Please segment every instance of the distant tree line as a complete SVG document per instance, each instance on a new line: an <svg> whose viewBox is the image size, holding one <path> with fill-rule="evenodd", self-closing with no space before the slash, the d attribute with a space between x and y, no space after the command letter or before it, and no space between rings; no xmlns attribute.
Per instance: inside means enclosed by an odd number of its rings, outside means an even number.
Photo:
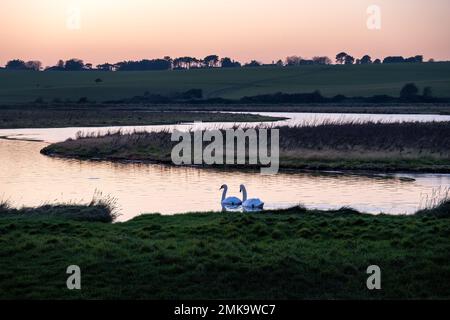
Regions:
<svg viewBox="0 0 450 320"><path fill-rule="evenodd" d="M13 70L25 70L40 71L42 68L42 63L39 61L28 61L26 62L22 60L17 59L9 61L6 65L4 69Z"/></svg>
<svg viewBox="0 0 450 320"><path fill-rule="evenodd" d="M172 58L168 56L156 59L145 59L138 61L124 61L112 64L108 63L101 64L94 66L90 63L85 63L82 59L58 60L57 65L43 68L41 61L25 61L18 59L11 60L6 64L4 69L11 70L50 71L138 71L163 70L180 70L193 69L216 68L231 68L272 66L285 67L311 65L330 65L334 62L327 56L316 56L310 59L306 59L299 56L290 56L283 60L274 61L270 64L264 64L256 60L243 64L229 57L220 58L218 55L209 55L201 59L193 57L184 57ZM382 60L373 58L367 54L360 58L356 58L345 52L339 52L335 58L335 63L344 65L361 64L370 64L411 63L423 63L425 58L421 55L417 55L413 57L392 56L386 57ZM428 62L435 62L431 58Z"/></svg>
<svg viewBox="0 0 450 320"><path fill-rule="evenodd" d="M358 59L344 52L342 52L336 55L336 64L379 64L384 63L382 64L397 63L423 63L425 58L421 55L417 55L413 57L405 58L401 56L391 56L385 57L382 62L380 59L376 59L372 60L372 56L366 55ZM433 62L433 59L430 59L429 62Z"/></svg>
<svg viewBox="0 0 450 320"><path fill-rule="evenodd" d="M185 92L168 95L154 94L146 92L142 96L138 96L117 100L105 101L106 104L129 104L152 103L164 104L169 103L209 104L286 104L292 104L296 103L301 104L320 103L347 103L351 104L358 103L383 104L390 103L446 103L450 102L450 98L443 98L433 97L432 91L432 87L425 87L422 92L414 83L408 83L401 88L399 96L394 97L389 95L357 96L351 97L340 94L330 97L323 96L319 90L307 93L285 93L281 92L243 97L239 99L228 99L219 97L205 99L203 93L202 89L192 89Z"/></svg>

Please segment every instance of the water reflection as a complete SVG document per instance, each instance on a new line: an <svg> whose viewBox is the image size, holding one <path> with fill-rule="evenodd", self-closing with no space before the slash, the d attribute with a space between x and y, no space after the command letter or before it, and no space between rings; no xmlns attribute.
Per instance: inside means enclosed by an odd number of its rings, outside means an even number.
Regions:
<svg viewBox="0 0 450 320"><path fill-rule="evenodd" d="M122 213L120 220L124 221L142 213L154 213L171 214L198 211L221 210L219 187L226 182L230 188L230 194L239 194L239 186L243 183L266 202L265 209L286 208L300 203L312 208L328 209L350 206L363 211L374 213L384 212L395 214L412 213L418 209L421 194L430 194L434 187L450 185L450 176L430 174L407 176L417 180L408 181L331 173L327 174L315 174L292 172L283 172L275 176L262 176L253 172L229 172L217 170L142 164L126 164L103 162L89 162L55 159L43 156L38 152L47 144L39 142L0 140L0 198L9 199L16 205L36 206L44 203L60 201L90 201L96 190L116 197Z"/></svg>
<svg viewBox="0 0 450 320"><path fill-rule="evenodd" d="M63 141L69 138L75 138L78 132L91 133L105 133L109 131L114 131L121 130L125 132L130 132L135 130L140 131L181 130L189 130L193 128L202 129L232 128L236 123L205 123L198 125L194 125L190 123L183 124L156 126L133 126L113 127L91 128L87 127L83 128L55 128L33 129L0 129L0 137L7 137L15 139L46 141L51 143ZM412 121L425 122L435 121L437 122L450 121L450 115L425 115L419 114L415 115L393 114L342 114L312 113L285 113L263 112L251 112L249 113L276 117L289 118L289 120L276 122L264 123L266 125L284 125L293 126L298 125L302 126L307 125L317 125L332 122L346 123L355 121L364 122L368 121L389 123L396 122L408 122ZM259 125L262 123L241 123L239 124L248 127Z"/></svg>

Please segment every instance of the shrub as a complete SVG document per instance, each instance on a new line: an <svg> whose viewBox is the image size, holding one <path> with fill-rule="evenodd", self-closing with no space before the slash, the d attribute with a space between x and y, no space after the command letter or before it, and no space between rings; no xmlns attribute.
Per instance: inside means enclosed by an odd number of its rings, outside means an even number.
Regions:
<svg viewBox="0 0 450 320"><path fill-rule="evenodd" d="M432 208L426 209L421 210L416 213L416 215L421 216L432 216L442 218L446 218L450 217L450 201L448 198L447 200L443 200L440 204Z"/></svg>
<svg viewBox="0 0 450 320"><path fill-rule="evenodd" d="M114 221L118 217L118 213L115 199L110 197L102 197L101 193L96 193L92 201L88 205L66 204L45 205L34 208L12 208L8 202L4 201L0 202L0 215L2 216L28 218L29 217L47 217L66 218L72 220L109 223Z"/></svg>
<svg viewBox="0 0 450 320"><path fill-rule="evenodd" d="M410 99L416 98L419 92L419 90L417 86L413 83L408 83L401 89L400 96L401 99L409 100Z"/></svg>

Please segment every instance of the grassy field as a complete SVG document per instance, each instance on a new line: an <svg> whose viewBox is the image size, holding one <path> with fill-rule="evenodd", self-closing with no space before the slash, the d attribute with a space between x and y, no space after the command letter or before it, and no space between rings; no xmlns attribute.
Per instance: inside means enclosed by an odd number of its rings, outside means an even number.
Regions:
<svg viewBox="0 0 450 320"><path fill-rule="evenodd" d="M390 124L372 123L350 123L346 124L334 123L316 126L298 127L280 127L280 167L292 169L327 170L365 170L388 171L441 172L450 172L450 123L394 123ZM150 133L144 132L126 133L114 132L106 135L96 136L80 136L76 139L50 145L42 150L43 154L62 157L86 159L100 159L116 161L124 160L155 161L171 164L171 152L176 143L170 141L171 136L169 132ZM208 144L204 143L204 149Z"/></svg>
<svg viewBox="0 0 450 320"><path fill-rule="evenodd" d="M209 122L257 122L274 121L282 119L273 117L245 114L215 113L205 112L155 111L144 109L129 109L125 111L114 107L80 106L81 107L48 108L0 108L0 129L15 128L33 128L78 127L115 126L146 125L165 125L196 121Z"/></svg>
<svg viewBox="0 0 450 320"><path fill-rule="evenodd" d="M436 97L450 97L450 63L425 63L421 64L360 65L342 66L309 66L286 68L269 67L233 69L211 69L179 71L131 72L22 72L0 71L0 104L31 102L40 97L47 101L56 99L78 101L82 96L96 102L134 97L148 91L153 94L167 94L186 91L193 88L203 89L205 97L239 98L246 96L279 92L292 93L319 90L326 96L341 94L349 96L370 96L380 94L397 96L405 83L414 82L421 88L431 86ZM103 80L99 84L94 81L99 78Z"/></svg>
<svg viewBox="0 0 450 320"><path fill-rule="evenodd" d="M450 299L450 226L449 222L450 204L445 202L440 208L410 216L364 215L348 209L333 211L307 211L299 207L285 211L254 214L230 213L196 213L172 216L144 215L127 222L114 224L74 220L70 216L45 215L45 211L53 208L40 209L40 215L17 215L0 209L0 299L251 299ZM373 264L380 266L382 273L382 290L369 291L366 287L366 269ZM82 290L69 291L66 287L66 270L69 265L80 265Z"/></svg>

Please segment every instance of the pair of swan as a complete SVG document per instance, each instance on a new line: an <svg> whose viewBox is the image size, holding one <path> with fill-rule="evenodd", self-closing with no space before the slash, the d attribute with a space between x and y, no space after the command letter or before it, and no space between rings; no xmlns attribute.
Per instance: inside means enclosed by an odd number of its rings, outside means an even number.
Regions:
<svg viewBox="0 0 450 320"><path fill-rule="evenodd" d="M235 207L242 206L243 208L252 209L263 209L264 205L264 201L263 203L259 198L247 199L247 191L244 185L240 185L240 191L243 195L243 199L241 201L239 198L235 197L228 197L227 199L226 195L228 190L228 186L225 184L221 186L220 190L224 189L223 190L222 198L221 202L222 206L226 207L230 206L231 207Z"/></svg>

